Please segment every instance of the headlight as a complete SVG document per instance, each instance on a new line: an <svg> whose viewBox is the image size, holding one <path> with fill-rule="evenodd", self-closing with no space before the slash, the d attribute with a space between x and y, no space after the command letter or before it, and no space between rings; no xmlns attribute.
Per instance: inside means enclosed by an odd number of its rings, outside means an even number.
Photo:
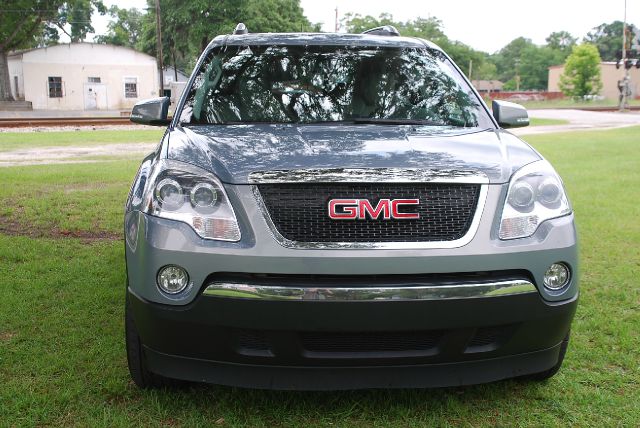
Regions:
<svg viewBox="0 0 640 428"><path fill-rule="evenodd" d="M155 216L184 222L190 225L199 236L206 239L229 241L239 241L241 235L235 214L222 184L213 174L192 165L170 160L163 160L155 168L146 190L145 203L142 211Z"/></svg>
<svg viewBox="0 0 640 428"><path fill-rule="evenodd" d="M531 236L542 222L554 218L560 217L571 213L571 207L563 187L561 179L547 161L541 160L525 166L515 173L510 182L509 188L500 223L499 238L505 240Z"/></svg>

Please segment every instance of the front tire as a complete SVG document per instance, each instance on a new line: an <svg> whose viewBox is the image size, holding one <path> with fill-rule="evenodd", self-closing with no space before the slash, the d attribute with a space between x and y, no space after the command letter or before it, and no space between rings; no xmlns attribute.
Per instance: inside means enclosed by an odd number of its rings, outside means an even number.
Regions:
<svg viewBox="0 0 640 428"><path fill-rule="evenodd" d="M143 389L153 389L176 386L177 381L154 373L149 370L147 365L141 340L135 325L128 294L125 303L125 329L126 345L128 366L131 378L136 385Z"/></svg>

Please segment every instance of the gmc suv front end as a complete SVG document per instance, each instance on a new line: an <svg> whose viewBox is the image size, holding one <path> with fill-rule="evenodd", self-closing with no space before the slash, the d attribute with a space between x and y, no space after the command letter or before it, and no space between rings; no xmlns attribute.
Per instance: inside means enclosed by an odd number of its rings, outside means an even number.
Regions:
<svg viewBox="0 0 640 428"><path fill-rule="evenodd" d="M175 379L259 388L310 390L447 386L480 383L514 377L549 378L559 369L565 353L578 296L577 240L572 209L559 176L541 154L502 128L528 124L526 112L517 105L497 101L491 114L453 62L436 45L381 29L368 34L238 34L216 37L201 56L158 149L144 160L135 179L126 205L125 226L127 274L126 327L128 360L132 378L140 387L158 387ZM132 121L166 125L168 99L155 99L135 106Z"/></svg>

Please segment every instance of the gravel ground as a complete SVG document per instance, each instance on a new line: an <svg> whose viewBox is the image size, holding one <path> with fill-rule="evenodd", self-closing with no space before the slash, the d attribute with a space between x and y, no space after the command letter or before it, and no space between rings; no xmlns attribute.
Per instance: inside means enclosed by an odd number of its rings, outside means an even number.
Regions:
<svg viewBox="0 0 640 428"><path fill-rule="evenodd" d="M640 125L640 112L635 111L622 113L618 112L601 112L567 109L540 109L538 110L529 110L530 117L550 119L555 119L568 120L570 124L515 128L509 131L520 136L536 134L585 130L598 130Z"/></svg>

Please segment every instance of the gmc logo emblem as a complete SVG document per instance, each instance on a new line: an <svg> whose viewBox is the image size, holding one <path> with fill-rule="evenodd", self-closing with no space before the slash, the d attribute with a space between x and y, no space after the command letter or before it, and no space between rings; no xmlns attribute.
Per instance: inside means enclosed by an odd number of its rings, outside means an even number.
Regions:
<svg viewBox="0 0 640 428"><path fill-rule="evenodd" d="M411 212L406 212L402 207L412 205L419 205L419 199L383 199L379 200L375 208L368 199L331 199L328 204L329 218L336 220L363 220L369 218L374 220L381 218L385 220L394 219L420 219L419 213Z"/></svg>

